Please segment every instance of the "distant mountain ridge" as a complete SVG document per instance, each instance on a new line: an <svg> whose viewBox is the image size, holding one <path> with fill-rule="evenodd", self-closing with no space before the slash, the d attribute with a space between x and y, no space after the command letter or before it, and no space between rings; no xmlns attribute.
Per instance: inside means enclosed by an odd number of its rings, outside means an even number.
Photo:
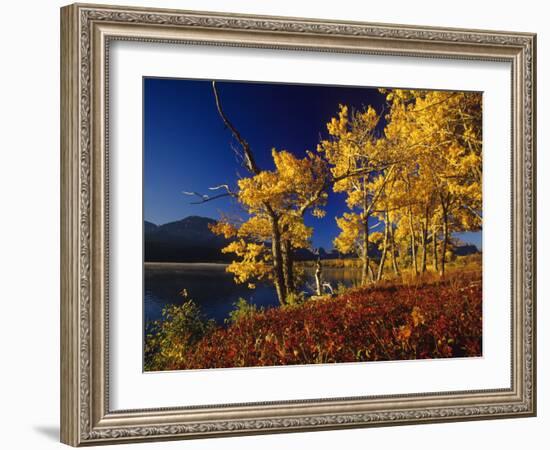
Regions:
<svg viewBox="0 0 550 450"><path fill-rule="evenodd" d="M228 244L229 240L215 234L210 230L209 225L216 224L216 220L210 218L198 216L189 216L180 220L158 225L148 221L144 221L144 250L145 262L229 262L234 258L234 254L223 254L221 250ZM318 258L325 259L330 259L346 257L333 250L327 252L321 247L318 252L318 256L308 249L302 249L296 250L295 255L296 260L313 260ZM451 244L456 255L467 255L479 252L475 246L459 242L455 245ZM374 243L369 248L369 252L374 259L380 258L380 251Z"/></svg>
<svg viewBox="0 0 550 450"><path fill-rule="evenodd" d="M144 223L144 238L145 262L226 262L231 260L231 255L222 254L221 249L227 245L228 241L222 237L216 235L209 229L209 225L217 223L214 219L197 216L189 216L181 220L159 225L146 221Z"/></svg>
<svg viewBox="0 0 550 450"><path fill-rule="evenodd" d="M144 220L144 238L145 262L230 262L234 259L234 254L223 254L221 250L230 242L224 238L216 235L210 230L209 225L216 224L216 220L210 218L198 216L189 216L180 220L160 225ZM312 260L318 257L309 250L305 249L298 249L295 255L296 260ZM336 251L327 252L322 247L319 251L320 259L332 259L340 256Z"/></svg>

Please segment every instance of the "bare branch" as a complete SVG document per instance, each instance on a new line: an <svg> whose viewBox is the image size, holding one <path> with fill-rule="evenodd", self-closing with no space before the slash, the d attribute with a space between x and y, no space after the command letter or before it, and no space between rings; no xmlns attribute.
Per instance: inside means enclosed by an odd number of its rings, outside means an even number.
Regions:
<svg viewBox="0 0 550 450"><path fill-rule="evenodd" d="M217 110L225 125L229 129L236 140L238 141L242 148L243 152L243 161L245 166L250 172L257 175L260 171L256 163L252 152L248 143L240 134L233 124L229 120L225 114L223 110L217 89L215 81L212 81L212 86L214 94Z"/></svg>
<svg viewBox="0 0 550 450"><path fill-rule="evenodd" d="M201 194L195 191L190 192L186 191L182 191L183 194L185 195L192 196L196 196L203 200L209 198L209 196L204 194Z"/></svg>
<svg viewBox="0 0 550 450"><path fill-rule="evenodd" d="M389 170L386 174L382 183L378 190L375 194L367 210L365 213L367 216L370 215L371 211L376 203L379 197L382 193L389 178L393 170L393 169L397 166L393 165L389 168Z"/></svg>
<svg viewBox="0 0 550 450"><path fill-rule="evenodd" d="M329 282L323 282L322 285L322 287L328 289L330 291L331 295L334 295L334 290Z"/></svg>
<svg viewBox="0 0 550 450"><path fill-rule="evenodd" d="M369 226L369 231L375 229L381 225L382 223L382 221L379 221L378 223L370 227Z"/></svg>
<svg viewBox="0 0 550 450"><path fill-rule="evenodd" d="M234 197L234 195L230 193L224 193L212 197L208 197L201 200L202 201L195 202L191 202L191 204L199 204L206 203L211 201L216 200L220 198L229 197Z"/></svg>
<svg viewBox="0 0 550 450"><path fill-rule="evenodd" d="M336 182L352 177L360 176L364 176L373 173L379 172L388 168L390 168L402 162L407 160L403 160L401 161L393 161L383 165L374 168L368 167L363 168L359 169L349 172L347 172L341 175L332 177L332 183Z"/></svg>
<svg viewBox="0 0 550 450"><path fill-rule="evenodd" d="M473 214L480 220L482 221L483 219L482 214L481 214L477 211L468 205L462 205L463 209L464 208Z"/></svg>
<svg viewBox="0 0 550 450"><path fill-rule="evenodd" d="M413 113L417 113L422 111L433 107L443 103L460 94L458 93L460 92L456 92L449 95L445 98L440 101L430 104L420 109L411 111Z"/></svg>
<svg viewBox="0 0 550 450"><path fill-rule="evenodd" d="M227 197L236 197L237 194L230 190L229 186L225 185L222 185L208 189L212 190L216 190L222 188L226 188L227 192L213 196L211 196L194 191L193 192L185 191L181 192L185 195L198 197L201 201L191 202L189 204L200 204L215 200L220 198Z"/></svg>
<svg viewBox="0 0 550 450"><path fill-rule="evenodd" d="M214 191L214 190L225 189L227 193L231 194L232 195L236 195L236 193L232 191L228 185L227 184L223 184L218 186L213 187L209 187L208 189Z"/></svg>
<svg viewBox="0 0 550 450"><path fill-rule="evenodd" d="M234 153L236 159L240 165L245 166L243 156L241 152L236 145L232 142L230 142L230 147Z"/></svg>

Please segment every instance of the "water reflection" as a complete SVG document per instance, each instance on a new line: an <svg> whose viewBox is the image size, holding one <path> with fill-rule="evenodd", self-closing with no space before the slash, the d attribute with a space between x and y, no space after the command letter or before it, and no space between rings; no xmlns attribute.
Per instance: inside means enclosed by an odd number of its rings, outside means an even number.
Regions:
<svg viewBox="0 0 550 450"><path fill-rule="evenodd" d="M233 276L225 271L225 265L221 264L199 263L146 263L144 270L144 317L145 323L160 318L163 307L170 304L181 304L186 300L178 293L184 288L188 294L200 307L204 315L220 324L228 317L234 303L241 297L256 305L266 307L278 305L275 289L270 283L257 283L255 289L250 289L245 285L238 285L234 283ZM323 268L323 278L335 288L341 283L348 287L358 282L360 275L358 269L346 268ZM300 289L309 293L313 290L314 277L312 268L305 268L305 281Z"/></svg>

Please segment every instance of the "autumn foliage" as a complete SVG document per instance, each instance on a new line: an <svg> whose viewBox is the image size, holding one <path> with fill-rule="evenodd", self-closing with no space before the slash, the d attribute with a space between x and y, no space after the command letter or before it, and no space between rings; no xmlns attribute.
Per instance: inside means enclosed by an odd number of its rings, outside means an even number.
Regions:
<svg viewBox="0 0 550 450"><path fill-rule="evenodd" d="M399 262L411 267L416 274L427 271L428 243L432 245L432 267L444 276L450 233L454 231L475 231L481 227L482 159L481 94L474 93L391 89L380 89L385 94L389 112L384 117L386 124L382 133L379 126L382 116L369 106L363 110L353 111L341 104L338 113L327 125L328 137L320 142L318 150L328 161L333 177L333 191L346 193L349 211L336 220L341 232L334 240L335 247L344 253L356 252L362 261L362 282L379 281L383 276L385 263L390 260L394 273L399 274ZM372 268L369 248L371 244L377 245L383 252L375 274ZM384 224L382 231L371 232L373 221Z"/></svg>
<svg viewBox="0 0 550 450"><path fill-rule="evenodd" d="M260 168L251 147L225 114L214 81L213 90L219 115L239 147L233 148L247 174L209 189L225 191L213 197L187 192L204 202L230 195L244 214L240 217L222 217L210 230L230 241L221 252L234 255L226 270L232 274L235 282L254 289L257 282L273 283L280 307L264 310L240 301L225 327L203 319L199 308L188 300L182 307L169 306L163 320L153 324L146 341L145 360L146 370L192 369L481 356L482 315L481 266L479 261L468 276L465 264L448 273L455 259L452 233L479 231L482 227L482 97L480 93L392 89L378 89L378 95L384 95L384 107L379 110L368 104L357 110L341 104L326 126L314 151L304 151L301 158L284 149L271 149L272 166ZM334 248L347 257L337 262L346 265L352 262L361 269L360 288L339 290L339 295L323 296L324 289L337 290L323 279L322 260L318 257L315 268L315 297L304 291L295 254L310 247L316 220L306 222L305 217L324 218L330 191L345 196L347 210L334 219L340 231L333 239Z"/></svg>
<svg viewBox="0 0 550 450"><path fill-rule="evenodd" d="M148 370L189 369L353 362L479 356L482 354L482 306L481 283L477 280L464 277L435 283L355 289L335 298L327 297L299 305L247 311L226 327L215 327L206 331L203 337L177 354L164 359L161 365L149 365Z"/></svg>
<svg viewBox="0 0 550 450"><path fill-rule="evenodd" d="M313 229L304 224L306 213L322 219L329 191L345 194L348 210L335 220L341 231L333 240L335 248L344 254L353 254L361 260L361 283L365 285L383 280L390 268L398 276L402 267L409 267L417 274L425 273L431 259L431 269L444 277L452 232L479 231L482 220L482 125L482 98L480 93L390 89L378 89L385 98L385 113L367 105L357 111L343 104L326 125L326 133L313 152L308 150L302 159L285 150L272 149L273 170L260 169L255 162L252 149L222 113L218 92L214 89L220 114L241 145L243 164L250 174L239 179L236 188L228 191L248 215L246 220L222 219L211 231L233 240L223 251L236 256L226 270L234 275L236 283L248 283L253 289L256 281L269 280L274 284L281 305L288 304L288 297L297 293L297 278L294 268L294 255L298 249L309 248ZM382 257L373 259L372 246L379 248Z"/></svg>

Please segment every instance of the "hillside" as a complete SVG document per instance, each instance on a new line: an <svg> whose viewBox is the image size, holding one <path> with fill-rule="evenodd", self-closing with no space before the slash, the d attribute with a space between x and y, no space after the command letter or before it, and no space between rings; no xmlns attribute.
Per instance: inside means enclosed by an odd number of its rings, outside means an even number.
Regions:
<svg viewBox="0 0 550 450"><path fill-rule="evenodd" d="M200 310L191 300L180 306L172 305L168 321L154 323L146 340L146 370L171 370L288 365L300 364L466 357L482 356L482 299L481 274L479 265L476 270L468 274L457 271L449 274L449 279L429 284L400 284L352 289L338 296L312 299L298 305L260 309L244 303L224 328L201 320ZM193 323L194 333L190 333L189 323ZM175 348L179 351L165 351Z"/></svg>
<svg viewBox="0 0 550 450"><path fill-rule="evenodd" d="M212 233L208 227L216 221L212 219L196 216L190 216L178 221L168 223L160 226L146 221L144 223L144 238L145 262L211 262L218 261L222 262L230 260L230 255L221 254L221 248L228 244L225 239Z"/></svg>

